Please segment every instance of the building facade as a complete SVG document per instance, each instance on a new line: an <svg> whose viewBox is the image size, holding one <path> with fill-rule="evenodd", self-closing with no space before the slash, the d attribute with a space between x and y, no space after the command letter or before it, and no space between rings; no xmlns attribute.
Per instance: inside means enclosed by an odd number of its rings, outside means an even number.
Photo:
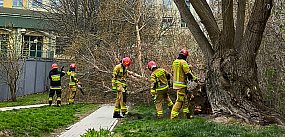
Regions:
<svg viewBox="0 0 285 137"><path fill-rule="evenodd" d="M53 1L45 0L0 0L0 49L3 53L7 49L12 49L8 46L13 46L12 50L16 50L21 56L29 58L53 58L55 53L55 41L56 37L55 36L50 28L48 28L47 21L41 17L44 13L44 10L40 8L43 4L52 4ZM36 10L41 12L33 12Z"/></svg>
<svg viewBox="0 0 285 137"><path fill-rule="evenodd" d="M165 30L165 32L162 32L160 37L160 41L159 41L162 46L167 46L172 45L175 43L177 43L177 39L173 37L179 36L183 36L185 37L192 36L192 35L186 24L181 17L179 11L176 6L173 0L149 0L149 2L153 4L154 8L159 9L161 12L161 26L160 30ZM184 0L190 11L193 15L196 20L199 20L199 18L197 14L191 4L190 5L190 0ZM185 44L187 45L187 41Z"/></svg>

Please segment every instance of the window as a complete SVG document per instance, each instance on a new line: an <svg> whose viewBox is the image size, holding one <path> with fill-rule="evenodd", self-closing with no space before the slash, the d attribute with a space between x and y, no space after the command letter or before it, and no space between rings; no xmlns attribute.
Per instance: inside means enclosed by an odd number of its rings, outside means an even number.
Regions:
<svg viewBox="0 0 285 137"><path fill-rule="evenodd" d="M42 0L32 0L32 7L38 7L42 6Z"/></svg>
<svg viewBox="0 0 285 137"><path fill-rule="evenodd" d="M167 9L171 9L172 7L172 0L163 0L163 7Z"/></svg>
<svg viewBox="0 0 285 137"><path fill-rule="evenodd" d="M50 0L50 4L52 7L56 7L60 6L60 1L58 0Z"/></svg>
<svg viewBox="0 0 285 137"><path fill-rule="evenodd" d="M163 27L168 27L173 26L174 21L173 23L173 17L163 17L162 19L162 23Z"/></svg>
<svg viewBox="0 0 285 137"><path fill-rule="evenodd" d="M0 0L0 7L3 7L4 5L4 0Z"/></svg>
<svg viewBox="0 0 285 137"><path fill-rule="evenodd" d="M181 25L180 23L181 28L186 28L187 26L187 25L183 19L181 19Z"/></svg>
<svg viewBox="0 0 285 137"><path fill-rule="evenodd" d="M23 56L34 57L42 57L43 43L43 37L39 36L24 36L24 45L22 53L23 53Z"/></svg>
<svg viewBox="0 0 285 137"><path fill-rule="evenodd" d="M185 2L188 8L190 9L190 0L185 0Z"/></svg>
<svg viewBox="0 0 285 137"><path fill-rule="evenodd" d="M1 57L6 56L7 52L9 37L7 34L0 34L0 55Z"/></svg>
<svg viewBox="0 0 285 137"><path fill-rule="evenodd" d="M13 0L13 7L22 7L23 5L23 0Z"/></svg>

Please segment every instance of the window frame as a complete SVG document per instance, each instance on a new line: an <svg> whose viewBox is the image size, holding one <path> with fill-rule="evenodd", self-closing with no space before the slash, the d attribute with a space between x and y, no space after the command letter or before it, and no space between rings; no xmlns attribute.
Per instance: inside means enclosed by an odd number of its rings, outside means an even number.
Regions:
<svg viewBox="0 0 285 137"><path fill-rule="evenodd" d="M10 38L9 34L0 34L0 52L2 53L3 52L5 57L6 55L4 54L7 54L7 52L9 44L9 36Z"/></svg>
<svg viewBox="0 0 285 137"><path fill-rule="evenodd" d="M172 0L163 0L163 7L164 7L169 10L172 9L172 3L173 5Z"/></svg>
<svg viewBox="0 0 285 137"><path fill-rule="evenodd" d="M31 4L30 7L35 8L39 7L43 5L43 0L31 0Z"/></svg>
<svg viewBox="0 0 285 137"><path fill-rule="evenodd" d="M166 17L162 17L162 26L165 27L171 27L175 25L174 18L175 17L168 16L164 16Z"/></svg>
<svg viewBox="0 0 285 137"><path fill-rule="evenodd" d="M22 47L23 51L22 52L22 56L24 56L34 58L42 58L43 54L43 41L44 37L42 36L37 36L25 35L24 38L24 44L23 46L25 47ZM35 39L37 39L37 41L35 44Z"/></svg>
<svg viewBox="0 0 285 137"><path fill-rule="evenodd" d="M13 0L12 3L12 7L23 7L23 0ZM16 2L16 6L15 4Z"/></svg>
<svg viewBox="0 0 285 137"><path fill-rule="evenodd" d="M185 21L181 18L180 23L180 27L183 28L187 28L187 25Z"/></svg>
<svg viewBox="0 0 285 137"><path fill-rule="evenodd" d="M60 1L58 0L49 0L49 3L51 7L59 7L60 5Z"/></svg>
<svg viewBox="0 0 285 137"><path fill-rule="evenodd" d="M4 0L0 0L0 7L4 7Z"/></svg>

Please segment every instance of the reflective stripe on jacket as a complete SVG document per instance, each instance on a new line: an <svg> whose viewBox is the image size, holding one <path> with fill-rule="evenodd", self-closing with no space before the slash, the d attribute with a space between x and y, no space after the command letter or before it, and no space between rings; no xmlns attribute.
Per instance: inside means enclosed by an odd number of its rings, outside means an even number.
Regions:
<svg viewBox="0 0 285 137"><path fill-rule="evenodd" d="M56 89L60 89L60 88L57 87L62 87L61 86L61 76L62 78L65 74L64 72L60 71L56 70L58 69L53 69L49 72L50 86L52 87L56 87L58 88L53 88Z"/></svg>
<svg viewBox="0 0 285 137"><path fill-rule="evenodd" d="M70 79L69 85L76 85L76 84L78 81L76 77L76 73L73 71L68 71L67 74L69 75L69 79Z"/></svg>
<svg viewBox="0 0 285 137"><path fill-rule="evenodd" d="M155 70L154 70L151 75L150 77L151 93L155 92L156 91L164 90L164 89L168 88L168 81L166 75L170 75L165 69L159 68Z"/></svg>
<svg viewBox="0 0 285 137"><path fill-rule="evenodd" d="M186 74L190 73L190 69L189 66L185 60L181 59L177 59L172 63L173 79L173 88L181 87L180 88L186 87L186 83L187 77L186 79Z"/></svg>
<svg viewBox="0 0 285 137"><path fill-rule="evenodd" d="M112 86L115 87L118 85L116 84L121 84L125 86L126 85L127 71L123 66L122 64L119 64L115 66L113 70L112 77Z"/></svg>

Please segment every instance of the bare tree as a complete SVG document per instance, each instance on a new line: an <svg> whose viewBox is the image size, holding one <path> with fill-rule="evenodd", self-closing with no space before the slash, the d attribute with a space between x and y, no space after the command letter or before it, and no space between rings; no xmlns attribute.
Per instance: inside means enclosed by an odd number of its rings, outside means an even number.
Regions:
<svg viewBox="0 0 285 137"><path fill-rule="evenodd" d="M8 85L9 93L10 91L11 99L12 101L16 101L16 94L19 89L18 83L20 78L21 78L23 70L23 66L25 62L24 59L21 59L21 51L17 49L17 43L19 43L17 40L17 35L15 34L16 32L9 28L7 30L8 34L5 34L5 44L2 45L0 53L0 69L1 71L0 76L3 82Z"/></svg>
<svg viewBox="0 0 285 137"><path fill-rule="evenodd" d="M208 63L207 82L207 89L208 97L214 113L230 114L243 119L248 122L252 122L262 124L275 123L284 124L284 117L264 105L261 92L258 81L257 72L256 58L262 39L264 30L273 5L273 0L256 0L252 8L252 11L246 27L244 22L246 6L244 4L243 0L238 0L239 6L237 9L237 14L239 19L234 25L233 8L233 1L229 0L222 0L222 16L223 18L222 29L220 30L211 10L206 0L192 0L191 3L196 11L207 31L209 36L209 40L202 31L184 2L180 0L174 0L178 8L183 19L184 19L202 51Z"/></svg>
<svg viewBox="0 0 285 137"><path fill-rule="evenodd" d="M169 64L176 56L178 48L188 47L196 50L198 48L193 48L196 44L190 34L183 31L179 31L174 21L168 27L161 27L163 13L160 8L155 7L146 1L133 1L122 0L118 1L110 0L61 0L57 6L45 5L44 8L50 13L46 17L51 20L50 24L50 28L54 28L58 35L67 39L68 48L64 49L64 56L77 64L81 76L81 80L91 97L95 98L102 98L102 94L108 98L108 94L103 91L111 91L110 87L111 75L113 67L118 63L122 57L127 56L131 57L132 63L129 73L132 77L129 81L129 89L134 93L142 96L134 96L138 99L143 99L148 92L144 92L149 88L147 79L145 73L145 64L151 60L157 60L162 67L169 68ZM162 46L159 42L164 34L173 43L168 46ZM183 36L178 34L184 34Z"/></svg>

